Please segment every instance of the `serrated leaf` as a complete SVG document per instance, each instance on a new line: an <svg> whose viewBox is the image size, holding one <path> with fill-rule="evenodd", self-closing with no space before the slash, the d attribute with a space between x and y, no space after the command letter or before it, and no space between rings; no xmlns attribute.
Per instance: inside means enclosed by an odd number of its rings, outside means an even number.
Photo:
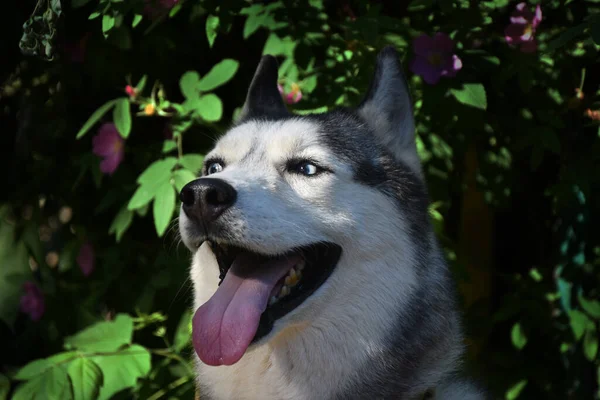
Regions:
<svg viewBox="0 0 600 400"><path fill-rule="evenodd" d="M17 380L28 380L39 376L49 369L61 365L66 361L77 356L77 352L65 352L59 353L47 358L35 360L30 362L17 371L13 378Z"/></svg>
<svg viewBox="0 0 600 400"><path fill-rule="evenodd" d="M479 84L468 83L463 85L462 89L451 89L450 92L460 103L480 109L487 110L487 101L485 89L483 85Z"/></svg>
<svg viewBox="0 0 600 400"><path fill-rule="evenodd" d="M118 314L113 321L105 321L99 322L70 337L65 338L65 347L69 349L73 348L84 351L97 352L106 352L115 351L124 345L131 343L133 332L133 321L131 317L125 314Z"/></svg>
<svg viewBox="0 0 600 400"><path fill-rule="evenodd" d="M596 300L589 300L585 299L581 293L578 294L578 299L580 304L584 310L585 311L592 317L596 319L600 319L600 302Z"/></svg>
<svg viewBox="0 0 600 400"><path fill-rule="evenodd" d="M75 400L92 400L96 398L98 394L103 381L103 375L101 369L92 360L85 358L78 358L69 365L68 374L71 380L73 393Z"/></svg>
<svg viewBox="0 0 600 400"><path fill-rule="evenodd" d="M132 120L131 122L130 104L128 98L124 97L116 100L116 104L113 113L113 119L116 127L122 137L126 139L130 135Z"/></svg>
<svg viewBox="0 0 600 400"><path fill-rule="evenodd" d="M527 338L522 328L520 323L515 323L511 331L511 339L513 344L516 348L520 350L525 346L527 342Z"/></svg>
<svg viewBox="0 0 600 400"><path fill-rule="evenodd" d="M50 368L40 375L19 386L15 392L12 400L72 400L72 394L66 370L59 368Z"/></svg>
<svg viewBox="0 0 600 400"><path fill-rule="evenodd" d="M222 116L223 108L222 103L219 97L212 93L203 96L196 102L195 106L195 110L196 114L206 121L212 122L220 120Z"/></svg>
<svg viewBox="0 0 600 400"><path fill-rule="evenodd" d="M106 103L96 110L89 118L84 124L77 134L75 139L78 139L85 135L95 123L99 121L112 107L116 104L117 100L111 100Z"/></svg>
<svg viewBox="0 0 600 400"><path fill-rule="evenodd" d="M583 343L583 348L585 357L590 361L594 361L598 352L599 343L598 336L598 332L595 325L593 323L587 328Z"/></svg>
<svg viewBox="0 0 600 400"><path fill-rule="evenodd" d="M578 310L572 310L567 314L569 315L570 323L571 328L577 341L579 341L582 337L589 322L591 322L587 316L582 312Z"/></svg>
<svg viewBox="0 0 600 400"><path fill-rule="evenodd" d="M10 382L8 378L4 375L0 373L0 400L6 400L8 399L8 395L10 391Z"/></svg>
<svg viewBox="0 0 600 400"><path fill-rule="evenodd" d="M122 207L113 220L109 229L109 234L116 234L116 242L119 243L123 235L127 230L131 224L133 219L133 212L127 208L127 205Z"/></svg>
<svg viewBox="0 0 600 400"><path fill-rule="evenodd" d="M135 14L132 23L132 27L135 28L142 20L143 19L142 15L139 14Z"/></svg>
<svg viewBox="0 0 600 400"><path fill-rule="evenodd" d="M153 203L153 216L157 233L160 238L164 234L174 212L176 200L176 194L170 182L166 182L159 187Z"/></svg>
<svg viewBox="0 0 600 400"><path fill-rule="evenodd" d="M201 169L204 158L204 156L199 154L186 154L179 159L178 163L182 166L188 170L192 172L197 172Z"/></svg>
<svg viewBox="0 0 600 400"><path fill-rule="evenodd" d="M164 182L169 180L171 173L172 168L177 164L177 159L174 157L166 157L165 159L159 160L152 163L137 179L137 183L142 185L147 184L160 184Z"/></svg>
<svg viewBox="0 0 600 400"><path fill-rule="evenodd" d="M506 397L505 395L506 400L513 400L517 399L522 391L525 387L528 382L528 380L522 380L513 385L506 393Z"/></svg>
<svg viewBox="0 0 600 400"><path fill-rule="evenodd" d="M176 189L179 193L185 185L193 180L194 180L198 177L195 174L188 170L184 169L179 169L181 170L176 170L173 174L173 180Z"/></svg>
<svg viewBox="0 0 600 400"><path fill-rule="evenodd" d="M138 209L150 203L155 196L157 192L159 185L146 184L138 187L131 198L127 205L127 210L131 210L130 211Z"/></svg>
<svg viewBox="0 0 600 400"><path fill-rule="evenodd" d="M204 92L213 90L231 80L238 70L239 65L238 61L231 59L224 59L213 67L199 82L197 86L197 89Z"/></svg>
<svg viewBox="0 0 600 400"><path fill-rule="evenodd" d="M186 71L181 77L179 83L180 88L181 92L186 99L195 99L199 97L198 85L200 80L200 75L195 71Z"/></svg>
<svg viewBox="0 0 600 400"><path fill-rule="evenodd" d="M101 388L98 400L104 400L112 398L113 395L125 389L134 387L138 379L144 377L150 372L151 366L151 357L149 351L143 347L138 345L133 345L127 348L113 354L91 357L91 360L95 362L102 371L104 378L103 386Z"/></svg>
<svg viewBox="0 0 600 400"><path fill-rule="evenodd" d="M210 15L207 17L205 29L206 29L206 34L210 49L214 46L214 42L217 36L217 31L219 24L220 21L218 16Z"/></svg>
<svg viewBox="0 0 600 400"><path fill-rule="evenodd" d="M190 325L192 316L190 310L185 310L180 320L175 333L173 341L173 344L176 351L180 351L184 349L190 343L191 337L191 332Z"/></svg>

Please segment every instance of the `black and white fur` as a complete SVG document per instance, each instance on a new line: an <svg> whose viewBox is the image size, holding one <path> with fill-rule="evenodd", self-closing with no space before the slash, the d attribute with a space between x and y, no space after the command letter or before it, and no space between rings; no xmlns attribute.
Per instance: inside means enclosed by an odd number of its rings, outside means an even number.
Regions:
<svg viewBox="0 0 600 400"><path fill-rule="evenodd" d="M196 359L197 381L203 399L311 399L483 399L484 395L470 383L459 378L463 353L463 338L451 278L428 217L428 198L415 143L413 113L409 93L396 52L390 46L379 53L374 80L363 102L355 109L341 109L318 115L296 116L288 112L277 89L277 63L271 56L263 57L250 87L240 120L220 139L207 157L220 157L226 165L223 171L210 176L225 180L238 191L237 202L218 219L223 235L261 253L279 254L293 248L321 241L333 242L343 247L342 255L335 270L325 283L299 307L276 322L271 333L249 349L239 362L231 366L210 367ZM191 273L195 291L195 309L206 302L217 289L219 273L215 258L207 244L200 245L193 222L181 211L180 230L184 243L193 253ZM308 158L322 164L333 172L309 178L286 173L284 165L291 158Z"/></svg>

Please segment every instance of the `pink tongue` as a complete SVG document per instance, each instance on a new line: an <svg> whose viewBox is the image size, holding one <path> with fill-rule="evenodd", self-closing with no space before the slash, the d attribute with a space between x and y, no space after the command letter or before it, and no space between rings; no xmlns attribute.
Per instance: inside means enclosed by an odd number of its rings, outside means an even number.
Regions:
<svg viewBox="0 0 600 400"><path fill-rule="evenodd" d="M221 284L214 295L196 311L192 321L193 331L192 339L195 350L199 357L205 364L213 366L234 364L242 357L255 335L258 327L261 315L266 309L271 292L279 280L284 277L294 264L299 260L294 257L271 260L261 266L258 259L247 254L242 254L236 258Z"/></svg>

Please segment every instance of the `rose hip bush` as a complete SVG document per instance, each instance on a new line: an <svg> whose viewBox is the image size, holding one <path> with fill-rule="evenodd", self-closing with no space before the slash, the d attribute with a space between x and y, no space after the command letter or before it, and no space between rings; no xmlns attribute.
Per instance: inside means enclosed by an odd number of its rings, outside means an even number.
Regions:
<svg viewBox="0 0 600 400"><path fill-rule="evenodd" d="M597 0L558 0L522 2L505 0L321 1L218 2L207 0L34 0L4 4L0 92L4 182L0 212L0 398L104 399L113 398L193 398L194 390L191 358L189 257L177 235L178 190L196 176L214 139L234 121L261 54L277 55L280 65L279 91L291 110L300 114L356 104L369 83L377 50L390 43L398 48L413 94L418 146L432 199L431 215L458 284L468 336L469 368L498 399L599 399L600 217L600 4Z"/></svg>

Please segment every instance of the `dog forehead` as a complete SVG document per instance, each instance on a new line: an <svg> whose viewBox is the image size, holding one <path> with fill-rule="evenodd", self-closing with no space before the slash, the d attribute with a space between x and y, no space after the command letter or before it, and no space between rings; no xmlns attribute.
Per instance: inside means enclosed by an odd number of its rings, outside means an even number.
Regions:
<svg viewBox="0 0 600 400"><path fill-rule="evenodd" d="M309 148L315 151L325 152L324 144L319 140L321 136L321 128L317 122L296 118L275 121L264 121L256 120L246 122L229 130L217 143L213 151L232 161L243 159L248 153L257 152L274 157L283 156L290 156L300 153Z"/></svg>

